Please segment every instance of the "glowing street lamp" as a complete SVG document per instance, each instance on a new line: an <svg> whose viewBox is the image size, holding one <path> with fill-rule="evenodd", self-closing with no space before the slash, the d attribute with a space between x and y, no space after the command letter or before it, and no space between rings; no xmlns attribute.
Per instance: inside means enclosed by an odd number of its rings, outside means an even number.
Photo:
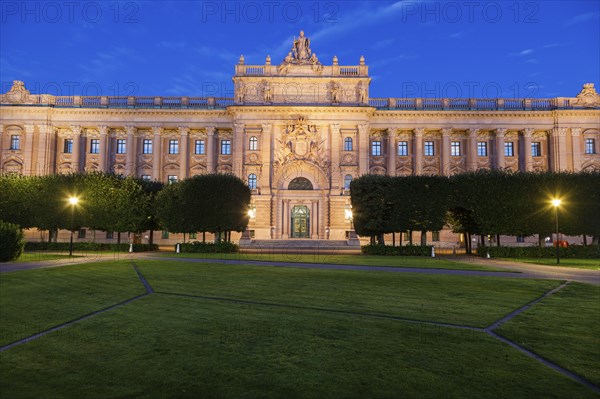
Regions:
<svg viewBox="0 0 600 399"><path fill-rule="evenodd" d="M73 256L73 240L74 220L74 210L79 200L77 197L70 197L68 200L71 206L71 216L70 231L71 229L70 237L69 256Z"/></svg>
<svg viewBox="0 0 600 399"><path fill-rule="evenodd" d="M559 264L560 262L559 249L560 245L558 237L559 237L559 231L558 212L558 208L561 204L561 200L559 199L553 199L551 202L555 210L556 235L556 263Z"/></svg>

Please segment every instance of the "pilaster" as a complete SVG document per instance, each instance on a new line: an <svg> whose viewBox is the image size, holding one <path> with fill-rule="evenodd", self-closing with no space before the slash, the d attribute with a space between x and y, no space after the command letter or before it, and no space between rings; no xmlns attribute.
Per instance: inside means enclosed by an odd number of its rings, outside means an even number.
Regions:
<svg viewBox="0 0 600 399"><path fill-rule="evenodd" d="M108 130L108 126L104 125L98 125L98 130L100 135L99 148L99 167L100 171L104 172L107 170L109 162L109 155L107 150Z"/></svg>
<svg viewBox="0 0 600 399"><path fill-rule="evenodd" d="M188 177L189 153L188 147L189 137L189 128L185 126L179 126L180 140L180 149L179 176L179 180L182 181Z"/></svg>
<svg viewBox="0 0 600 399"><path fill-rule="evenodd" d="M578 173L581 169L581 143L580 134L583 129L576 127L572 128L571 129L572 149L573 159L573 171Z"/></svg>
<svg viewBox="0 0 600 399"><path fill-rule="evenodd" d="M479 129L475 128L468 129L467 160L467 171L473 171L477 170L477 134Z"/></svg>
<svg viewBox="0 0 600 399"><path fill-rule="evenodd" d="M504 150L505 140L505 136L507 129L503 128L498 128L495 135L496 137L496 169L501 170L505 168L505 154Z"/></svg>
<svg viewBox="0 0 600 399"><path fill-rule="evenodd" d="M532 171L532 150L531 146L532 142L531 139L534 132L534 128L527 128L523 130L523 147L520 149L523 161L523 164L521 168L522 171Z"/></svg>
<svg viewBox="0 0 600 399"><path fill-rule="evenodd" d="M425 130L424 128L414 128L414 150L413 152L414 156L414 160L413 173L416 175L422 175L423 153L423 137Z"/></svg>
<svg viewBox="0 0 600 399"><path fill-rule="evenodd" d="M214 126L207 126L206 129L207 133L206 156L206 168L208 173L215 173L215 130L216 130Z"/></svg>
<svg viewBox="0 0 600 399"><path fill-rule="evenodd" d="M358 139L359 143L358 147L359 159L359 174L362 175L367 174L369 169L369 156L370 152L369 143L369 124L360 124L357 126L358 132Z"/></svg>
<svg viewBox="0 0 600 399"><path fill-rule="evenodd" d="M162 149L162 127L158 126L153 126L153 158L152 167L153 179L157 181L162 181L161 171Z"/></svg>
<svg viewBox="0 0 600 399"><path fill-rule="evenodd" d="M80 139L82 130L81 126L76 125L72 125L71 128L73 143L72 147L71 162L71 172L80 172L80 164L81 160L80 151L81 144Z"/></svg>
<svg viewBox="0 0 600 399"><path fill-rule="evenodd" d="M452 132L452 128L441 128L442 138L442 165L441 169L442 175L450 175L450 136Z"/></svg>
<svg viewBox="0 0 600 399"><path fill-rule="evenodd" d="M127 135L126 148L126 161L125 170L126 176L134 176L136 167L135 164L135 149L134 143L136 127L132 126L125 126L125 130Z"/></svg>
<svg viewBox="0 0 600 399"><path fill-rule="evenodd" d="M388 176L396 176L396 135L393 129L388 129L387 132L388 139L387 162L387 168L386 166Z"/></svg>

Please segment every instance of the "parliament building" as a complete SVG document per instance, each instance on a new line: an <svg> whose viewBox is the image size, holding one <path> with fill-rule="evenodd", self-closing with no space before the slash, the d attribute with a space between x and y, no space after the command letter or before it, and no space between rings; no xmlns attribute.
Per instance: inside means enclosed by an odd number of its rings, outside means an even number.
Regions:
<svg viewBox="0 0 600 399"><path fill-rule="evenodd" d="M56 96L45 94L30 94L24 82L16 81L8 92L0 95L0 169L2 173L41 174L68 173L82 171L105 171L168 183L205 173L232 173L246 181L252 191L252 217L249 228L253 238L259 240L289 240L293 239L346 240L351 229L349 185L352 179L365 174L400 175L431 174L448 175L485 168L518 171L575 171L600 169L600 98L592 83L584 84L579 93L573 88L575 96L544 99L514 98L371 98L369 69L363 56L354 65L340 65L336 56L330 65L323 65L311 49L310 40L302 33L293 41L291 50L281 62L273 64L269 55L263 65L247 65L242 55L234 68L234 98L142 96L117 97L103 96ZM460 238L449 231L429 233L428 240L456 243ZM164 233L155 235L155 243L172 243L179 239Z"/></svg>

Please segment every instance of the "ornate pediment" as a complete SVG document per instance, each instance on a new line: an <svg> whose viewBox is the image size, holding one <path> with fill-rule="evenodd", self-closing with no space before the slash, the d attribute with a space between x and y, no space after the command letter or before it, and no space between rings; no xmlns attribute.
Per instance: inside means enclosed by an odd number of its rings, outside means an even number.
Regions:
<svg viewBox="0 0 600 399"><path fill-rule="evenodd" d="M296 122L287 126L281 137L278 141L280 148L275 158L277 165L283 165L295 161L309 161L323 167L327 163L324 148L325 139L322 140L317 126L307 123L304 117L299 117Z"/></svg>
<svg viewBox="0 0 600 399"><path fill-rule="evenodd" d="M575 101L571 103L571 105L589 108L600 106L600 95L596 91L593 83L585 83L583 87L582 91L578 94Z"/></svg>
<svg viewBox="0 0 600 399"><path fill-rule="evenodd" d="M24 82L19 80L13 81L13 85L10 90L5 94L5 98L7 99L9 103L21 104L30 102L30 95L31 95L30 91L25 88Z"/></svg>

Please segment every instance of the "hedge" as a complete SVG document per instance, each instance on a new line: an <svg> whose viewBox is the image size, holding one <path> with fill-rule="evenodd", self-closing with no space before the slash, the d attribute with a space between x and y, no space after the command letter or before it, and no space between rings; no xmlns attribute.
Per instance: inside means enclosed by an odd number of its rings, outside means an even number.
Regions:
<svg viewBox="0 0 600 399"><path fill-rule="evenodd" d="M230 242L210 243L195 241L190 243L179 243L180 247L180 252L191 253L231 253L239 251L239 246L235 244ZM177 245L175 245L176 250Z"/></svg>
<svg viewBox="0 0 600 399"><path fill-rule="evenodd" d="M6 262L14 260L20 256L23 251L25 241L24 238L24 234L20 226L2 221L0 221L0 262Z"/></svg>
<svg viewBox="0 0 600 399"><path fill-rule="evenodd" d="M556 247L541 247L537 246L519 247L511 247L503 246L497 247L493 246L491 247L482 247L478 248L477 252L479 256L485 257L489 251L490 257L499 258L552 258L556 257ZM561 258L575 258L596 259L600 259L600 245L590 245L586 246L580 245L569 245L571 246L559 248Z"/></svg>
<svg viewBox="0 0 600 399"><path fill-rule="evenodd" d="M91 251L104 251L127 252L129 251L130 243L120 243L122 244L110 243L84 242L74 242L73 245L74 250ZM68 251L70 243L68 242L27 242L25 245L25 250L30 251L44 251L48 250L59 251ZM133 252L141 252L158 250L158 244L133 244Z"/></svg>
<svg viewBox="0 0 600 399"><path fill-rule="evenodd" d="M380 245L366 245L361 247L361 253L371 255L394 256L431 256L432 246L428 245L423 246L417 245L396 246Z"/></svg>

